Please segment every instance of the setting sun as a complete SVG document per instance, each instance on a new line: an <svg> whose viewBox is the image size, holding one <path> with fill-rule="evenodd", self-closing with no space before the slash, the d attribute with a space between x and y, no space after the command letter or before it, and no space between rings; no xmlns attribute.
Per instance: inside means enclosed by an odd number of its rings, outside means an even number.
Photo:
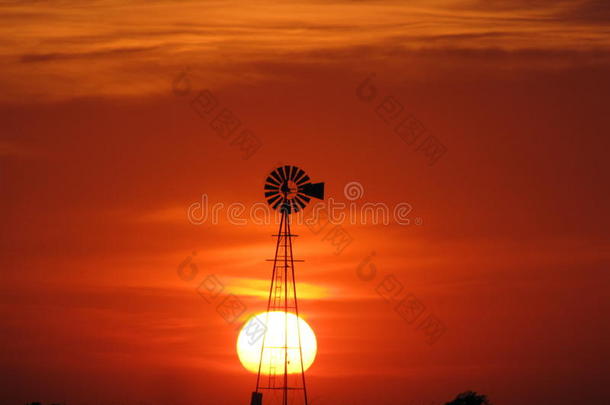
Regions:
<svg viewBox="0 0 610 405"><path fill-rule="evenodd" d="M298 347L298 337L300 331L304 370L308 369L314 361L317 350L317 343L315 335L311 327L302 319L291 313L278 312L265 312L258 314L241 329L237 342L237 352L242 365L249 371L257 374L261 354L261 350L264 339L265 348L262 361L261 374L271 374L273 369L279 374L283 373L284 364L285 328L287 318L288 332L288 374L301 372L300 357ZM253 334L249 327L255 322L267 325L266 336Z"/></svg>

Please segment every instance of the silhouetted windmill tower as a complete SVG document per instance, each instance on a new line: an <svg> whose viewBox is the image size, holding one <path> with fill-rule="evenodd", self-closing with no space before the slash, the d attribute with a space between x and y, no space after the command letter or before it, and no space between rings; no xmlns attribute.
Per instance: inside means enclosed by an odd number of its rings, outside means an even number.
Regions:
<svg viewBox="0 0 610 405"><path fill-rule="evenodd" d="M311 183L308 175L301 169L295 166L281 166L271 172L265 183L265 197L272 208L280 210L281 218L277 236L275 255L273 260L273 269L267 309L267 313L274 311L284 312L284 343L279 346L271 346L267 343L266 332L263 338L256 384L256 389L252 394L251 405L262 405L263 392L268 392L271 400L285 405L289 405L289 398L294 400L290 402L308 404L304 370L299 322L296 322L297 346L289 346L290 334L296 332L288 328L288 314L293 313L298 318L299 314L296 288L294 262L301 261L293 259L292 244L292 237L290 225L290 214L303 210L311 198L324 199L324 183ZM294 372L295 368L289 365L291 359L299 361L300 372ZM268 370L263 370L264 364L268 366ZM283 364L278 371L278 364ZM293 372L289 373L290 366ZM302 401L299 393L302 392Z"/></svg>

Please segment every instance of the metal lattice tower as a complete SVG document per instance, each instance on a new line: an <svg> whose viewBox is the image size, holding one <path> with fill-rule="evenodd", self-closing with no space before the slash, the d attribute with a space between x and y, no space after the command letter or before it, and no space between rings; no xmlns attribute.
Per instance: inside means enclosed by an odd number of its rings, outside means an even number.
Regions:
<svg viewBox="0 0 610 405"><path fill-rule="evenodd" d="M265 405L278 404L284 405L297 404L308 405L301 339L301 330L298 320L295 328L289 328L289 313L299 316L294 263L301 261L293 258L292 238L298 236L291 233L290 214L303 209L311 198L323 199L324 183L310 183L309 178L304 171L294 166L282 166L273 171L266 180L265 189L265 196L272 208L280 210L281 214L279 229L276 235L276 246L274 258L267 260L274 261L266 315L265 325L269 325L269 312L282 312L284 317L283 341L278 347L277 342L269 343L266 332L263 337L255 390L252 395L251 405L262 405L263 393L265 393ZM290 361L297 361L296 371L289 373ZM296 339L291 339L291 335L296 334ZM266 363L268 369L264 369Z"/></svg>

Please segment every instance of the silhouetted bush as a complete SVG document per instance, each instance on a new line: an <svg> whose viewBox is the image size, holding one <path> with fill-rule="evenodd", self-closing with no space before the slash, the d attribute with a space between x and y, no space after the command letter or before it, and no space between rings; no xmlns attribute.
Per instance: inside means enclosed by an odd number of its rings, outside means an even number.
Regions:
<svg viewBox="0 0 610 405"><path fill-rule="evenodd" d="M491 405L491 404L485 395L480 395L473 391L465 391L465 392L458 394L454 400L445 404L446 405Z"/></svg>

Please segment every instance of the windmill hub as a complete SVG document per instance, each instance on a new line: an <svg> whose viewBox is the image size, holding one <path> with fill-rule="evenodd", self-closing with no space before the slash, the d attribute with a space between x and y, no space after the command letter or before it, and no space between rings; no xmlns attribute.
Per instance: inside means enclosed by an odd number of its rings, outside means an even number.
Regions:
<svg viewBox="0 0 610 405"><path fill-rule="evenodd" d="M281 187L281 191L284 195L286 198L291 199L295 198L297 194L298 190L298 188L295 182L291 180L288 180L283 183Z"/></svg>

